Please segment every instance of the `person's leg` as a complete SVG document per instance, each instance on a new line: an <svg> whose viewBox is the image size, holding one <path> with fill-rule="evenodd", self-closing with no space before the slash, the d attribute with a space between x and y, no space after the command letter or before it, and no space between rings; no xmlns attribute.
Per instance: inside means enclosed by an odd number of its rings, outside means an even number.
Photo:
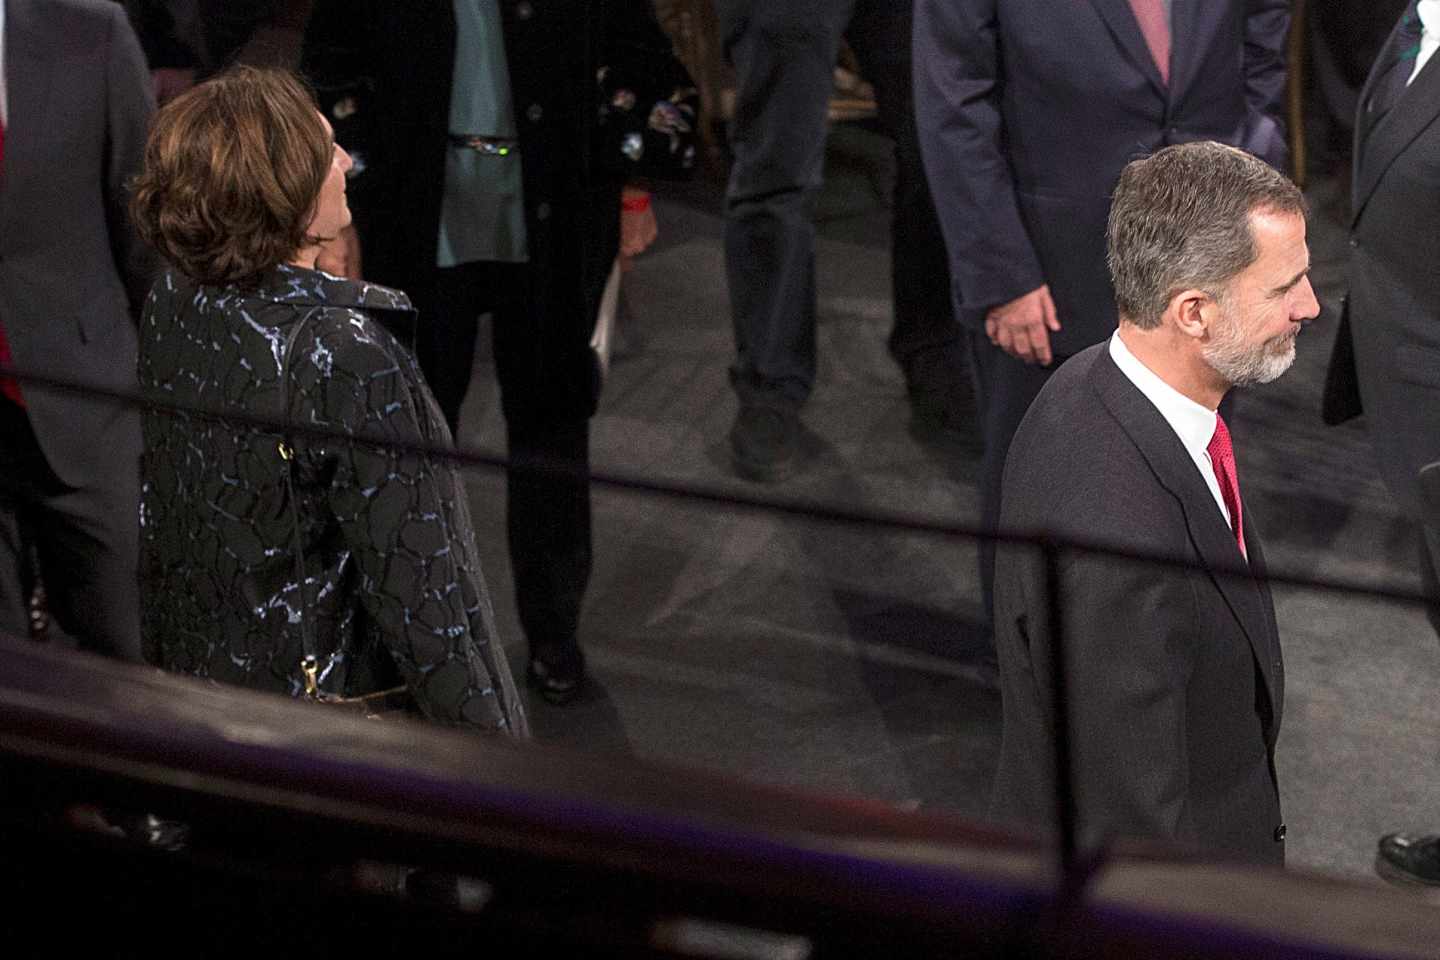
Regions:
<svg viewBox="0 0 1440 960"><path fill-rule="evenodd" d="M985 447L981 462L980 489L982 530L993 534L999 527L1003 473L1009 446L1029 406L1064 358L1057 357L1048 368L1026 364L992 344L982 332L969 333L977 386L978 411ZM986 624L993 624L993 604L995 540L985 539L979 545L981 587Z"/></svg>
<svg viewBox="0 0 1440 960"><path fill-rule="evenodd" d="M458 438L459 415L471 379L479 316L487 308L488 294L484 289L485 266L480 264L466 264L456 267L435 269L430 283L415 286L407 292L418 312L414 346L416 359L451 431Z"/></svg>
<svg viewBox="0 0 1440 960"><path fill-rule="evenodd" d="M917 427L936 427L974 437L976 414L967 345L953 310L947 252L923 167L915 121L911 77L911 3L907 0L859 0L845 35L855 53L865 78L874 86L881 125L895 142L896 176L893 199L891 268L894 323L888 345L905 375Z"/></svg>
<svg viewBox="0 0 1440 960"><path fill-rule="evenodd" d="M30 547L23 533L23 520L32 494L27 478L39 467L45 467L43 455L35 444L23 409L0 397L0 461L6 465L0 472L0 634L23 639L29 635L29 601L33 585L33 572L29 569Z"/></svg>
<svg viewBox="0 0 1440 960"><path fill-rule="evenodd" d="M45 585L50 615L64 633L86 650L134 662L142 661L138 572L139 540L139 465L136 459L116 464L81 487L69 487L52 472L23 410L0 400L0 450L6 459L5 478L0 480L0 629L21 636L28 635L29 601L35 579L27 573L38 572ZM35 547L39 571L28 571L28 546Z"/></svg>
<svg viewBox="0 0 1440 960"><path fill-rule="evenodd" d="M814 228L810 216L810 200L822 181L828 106L840 33L854 0L793 0L781 4L756 0L718 0L717 9L723 41L737 73L737 97L730 138L734 159L726 194L726 266L737 354L730 373L742 408L731 437L738 470L753 479L773 479L792 464L798 451L798 411L810 394L815 374L815 317Z"/></svg>
<svg viewBox="0 0 1440 960"><path fill-rule="evenodd" d="M138 460L134 460L80 488L60 487L42 503L36 544L50 612L63 631L79 642L79 648L133 662L142 662L138 571L139 549L138 509L139 497Z"/></svg>
<svg viewBox="0 0 1440 960"><path fill-rule="evenodd" d="M594 410L598 381L586 323L573 316L557 316L551 301L532 288L533 279L527 266L496 265L497 293L492 315L494 348L512 466L507 475L507 531L517 610L529 647L528 681L550 702L563 703L577 695L584 680L584 659L578 643L579 617L591 569L591 515L588 450L588 421ZM552 308L537 307L544 299Z"/></svg>

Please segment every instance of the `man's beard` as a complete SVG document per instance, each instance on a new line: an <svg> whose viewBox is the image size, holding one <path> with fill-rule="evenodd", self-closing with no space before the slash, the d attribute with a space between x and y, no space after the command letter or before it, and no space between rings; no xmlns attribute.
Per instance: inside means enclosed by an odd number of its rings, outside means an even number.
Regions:
<svg viewBox="0 0 1440 960"><path fill-rule="evenodd" d="M1212 334L1211 341L1202 348L1202 356L1219 375L1232 385L1248 385L1268 383L1278 378L1290 367L1296 356L1296 334L1287 334L1269 339L1258 345L1246 343L1240 322L1226 310L1221 324Z"/></svg>

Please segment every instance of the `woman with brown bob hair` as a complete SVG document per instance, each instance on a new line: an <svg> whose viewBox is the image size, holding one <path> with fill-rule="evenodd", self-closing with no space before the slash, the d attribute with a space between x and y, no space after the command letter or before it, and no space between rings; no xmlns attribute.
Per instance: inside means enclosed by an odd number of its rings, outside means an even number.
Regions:
<svg viewBox="0 0 1440 960"><path fill-rule="evenodd" d="M351 164L302 82L284 71L238 67L175 98L156 117L131 206L140 231L168 262L142 314L139 376L147 400L142 467L142 624L147 656L167 669L311 699L375 705L400 701L437 723L523 734L526 723L491 613L461 480L452 465L422 451L451 443L449 432L411 356L386 329L410 323L411 305L400 291L338 278L314 269L321 247L349 223L344 177Z"/></svg>

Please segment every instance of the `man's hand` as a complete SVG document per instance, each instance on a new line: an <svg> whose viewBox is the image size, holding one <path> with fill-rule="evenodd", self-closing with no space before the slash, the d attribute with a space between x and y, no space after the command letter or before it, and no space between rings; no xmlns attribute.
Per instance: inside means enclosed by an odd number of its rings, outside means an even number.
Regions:
<svg viewBox="0 0 1440 960"><path fill-rule="evenodd" d="M358 281L362 279L361 246L357 231L352 224L343 228L335 239L322 245L316 261L317 269L335 275Z"/></svg>
<svg viewBox="0 0 1440 960"><path fill-rule="evenodd" d="M1029 364L1049 365L1053 358L1049 340L1049 332L1059 332L1061 325L1047 284L1009 302L991 309L986 316L985 331L992 343L1021 360Z"/></svg>

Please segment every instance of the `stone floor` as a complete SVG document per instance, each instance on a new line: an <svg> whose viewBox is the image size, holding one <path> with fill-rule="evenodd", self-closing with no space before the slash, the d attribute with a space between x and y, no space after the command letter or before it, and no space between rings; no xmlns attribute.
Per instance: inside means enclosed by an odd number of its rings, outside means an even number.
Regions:
<svg viewBox="0 0 1440 960"><path fill-rule="evenodd" d="M768 510L630 492L600 484L595 491L595 568L581 631L596 681L585 700L562 709L532 702L532 722L539 739L727 772L735 777L982 816L999 739L999 698L975 632L979 600L974 546L958 538L840 526ZM782 484L758 488L729 474L724 440L736 407L725 374L733 349L723 266L718 186L702 183L666 194L658 203L662 238L624 281L629 312L593 431L594 468L669 483L848 508L908 510L948 523L977 520L974 454L924 446L911 437L902 379L885 348L890 312L886 221L863 130L832 138L830 175L818 206L819 377L805 416L810 467ZM1378 834L1396 828L1440 828L1440 768L1437 640L1418 610L1353 594L1284 587L1275 592L1289 679L1279 754L1292 865L1367 880ZM1414 587L1414 540L1378 479L1360 422L1329 429L1318 421L1318 392L1336 320L1329 309L1301 338L1297 367L1278 383L1239 397L1235 426L1242 482L1276 572ZM523 664L523 642L513 614L503 533L503 486L494 474L476 470L469 478L489 576L515 663ZM1337 303L1344 271L1343 197L1328 178L1311 189L1313 276L1324 303ZM482 349L461 427L464 445L498 451L503 436L492 372Z"/></svg>

